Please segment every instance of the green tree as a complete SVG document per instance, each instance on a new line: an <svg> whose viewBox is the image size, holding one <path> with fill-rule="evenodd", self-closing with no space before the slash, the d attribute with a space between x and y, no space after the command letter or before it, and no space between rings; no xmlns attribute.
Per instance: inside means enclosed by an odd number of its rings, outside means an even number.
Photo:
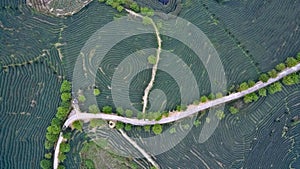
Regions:
<svg viewBox="0 0 300 169"><path fill-rule="evenodd" d="M145 125L144 128L145 133L146 132L150 132L151 126L149 125Z"/></svg>
<svg viewBox="0 0 300 169"><path fill-rule="evenodd" d="M217 118L220 120L223 120L221 119L225 118L225 113L223 111L219 110L217 110L216 113Z"/></svg>
<svg viewBox="0 0 300 169"><path fill-rule="evenodd" d="M250 93L250 94L245 95L244 100L245 103L251 103L253 101L257 101L258 100L258 96L254 93Z"/></svg>
<svg viewBox="0 0 300 169"><path fill-rule="evenodd" d="M208 98L206 96L202 96L200 99L203 104L204 102L208 101Z"/></svg>
<svg viewBox="0 0 300 169"><path fill-rule="evenodd" d="M112 112L112 107L108 106L104 106L102 109L102 111L106 114L111 114Z"/></svg>
<svg viewBox="0 0 300 169"><path fill-rule="evenodd" d="M120 4L118 7L117 5L117 10L118 12L122 12L124 8L124 6L123 8Z"/></svg>
<svg viewBox="0 0 300 169"><path fill-rule="evenodd" d="M62 121L55 117L55 118L52 119L51 124L51 125L56 126L61 126L62 122Z"/></svg>
<svg viewBox="0 0 300 169"><path fill-rule="evenodd" d="M70 145L68 143L62 142L60 145L60 151L63 152L69 152L70 150Z"/></svg>
<svg viewBox="0 0 300 169"><path fill-rule="evenodd" d="M71 137L71 132L65 132L67 133L63 133L63 138L68 139L68 141Z"/></svg>
<svg viewBox="0 0 300 169"><path fill-rule="evenodd" d="M267 96L267 90L265 88L260 88L262 89L259 89L258 93L260 94L258 95L264 97Z"/></svg>
<svg viewBox="0 0 300 169"><path fill-rule="evenodd" d="M51 151L50 153L45 154L45 158L47 159L51 159L52 155Z"/></svg>
<svg viewBox="0 0 300 169"><path fill-rule="evenodd" d="M63 102L67 102L71 100L71 93L62 93L61 95L61 99Z"/></svg>
<svg viewBox="0 0 300 169"><path fill-rule="evenodd" d="M194 121L193 124L194 126L198 127L201 123L198 119Z"/></svg>
<svg viewBox="0 0 300 169"><path fill-rule="evenodd" d="M122 107L117 107L116 110L117 114L121 116L124 114L124 111Z"/></svg>
<svg viewBox="0 0 300 169"><path fill-rule="evenodd" d="M163 129L162 130L162 125L158 124L155 124L152 128L153 133L157 135L160 134L161 134L161 133Z"/></svg>
<svg viewBox="0 0 300 169"><path fill-rule="evenodd" d="M69 81L65 80L64 80L61 86L60 91L62 93L66 92L69 93L71 92L71 83Z"/></svg>
<svg viewBox="0 0 300 169"><path fill-rule="evenodd" d="M85 103L86 99L84 95L79 95L78 98L79 102L83 103L84 101Z"/></svg>
<svg viewBox="0 0 300 169"><path fill-rule="evenodd" d="M282 91L282 86L280 82L276 82L272 84L268 87L268 92L271 94L273 94L277 92Z"/></svg>
<svg viewBox="0 0 300 169"><path fill-rule="evenodd" d="M90 113L96 114L100 112L100 111L97 105L93 104L94 105L90 105L89 108L88 108Z"/></svg>
<svg viewBox="0 0 300 169"><path fill-rule="evenodd" d="M299 63L300 61L300 52L298 53L297 54L296 58Z"/></svg>
<svg viewBox="0 0 300 169"><path fill-rule="evenodd" d="M286 60L286 62L285 62L287 67L292 67L296 65L298 64L296 63L298 63L296 59L292 57L288 57Z"/></svg>
<svg viewBox="0 0 300 169"><path fill-rule="evenodd" d="M277 76L277 71L274 69L272 69L272 70L268 72L268 75L272 78L276 78Z"/></svg>
<svg viewBox="0 0 300 169"><path fill-rule="evenodd" d="M232 105L229 109L229 110L231 113L232 114L237 114L239 110L233 106Z"/></svg>
<svg viewBox="0 0 300 169"><path fill-rule="evenodd" d="M100 90L98 89L94 89L93 92L94 96L96 96L100 95Z"/></svg>
<svg viewBox="0 0 300 169"><path fill-rule="evenodd" d="M130 7L133 11L138 12L140 11L140 9L137 3L136 2L132 2L134 3L130 4Z"/></svg>
<svg viewBox="0 0 300 169"><path fill-rule="evenodd" d="M276 65L276 67L275 67L277 71L281 72L281 71L285 69L286 67L284 63L279 63L281 64Z"/></svg>
<svg viewBox="0 0 300 169"><path fill-rule="evenodd" d="M54 145L54 142L52 141L46 140L44 144L45 149L48 150L52 149Z"/></svg>
<svg viewBox="0 0 300 169"><path fill-rule="evenodd" d="M125 129L126 131L130 131L132 129L132 125L130 124L125 124Z"/></svg>
<svg viewBox="0 0 300 169"><path fill-rule="evenodd" d="M209 93L208 99L210 100L214 100L216 98L214 94L212 92L210 95Z"/></svg>
<svg viewBox="0 0 300 169"><path fill-rule="evenodd" d="M57 140L58 136L57 134L47 133L46 134L46 139L51 142L55 142Z"/></svg>
<svg viewBox="0 0 300 169"><path fill-rule="evenodd" d="M217 92L219 93L216 93L216 98L219 99L217 98L222 98L223 96L224 95L220 92Z"/></svg>
<svg viewBox="0 0 300 169"><path fill-rule="evenodd" d="M41 168L44 169L51 169L52 168L52 164L51 164L50 160L43 159L42 161L41 159L40 166Z"/></svg>
<svg viewBox="0 0 300 169"><path fill-rule="evenodd" d="M298 84L299 82L299 75L296 74L296 73L292 73L294 74L291 74L287 76L284 77L282 81L285 85L289 85Z"/></svg>
<svg viewBox="0 0 300 169"><path fill-rule="evenodd" d="M124 128L124 123L118 121L116 124L116 129L119 129L117 130L122 129Z"/></svg>
<svg viewBox="0 0 300 169"><path fill-rule="evenodd" d="M240 84L238 90L240 92L248 89L249 87L247 83L245 82L244 82Z"/></svg>
<svg viewBox="0 0 300 169"><path fill-rule="evenodd" d="M50 125L52 126L48 126L47 129L48 132L54 134L59 134L61 130L60 126L54 125Z"/></svg>
<svg viewBox="0 0 300 169"><path fill-rule="evenodd" d="M126 117L131 118L133 115L133 111L128 109L125 111L125 113Z"/></svg>
<svg viewBox="0 0 300 169"><path fill-rule="evenodd" d="M141 7L140 10L142 15L149 16L153 16L154 15L154 11L152 9L145 7Z"/></svg>
<svg viewBox="0 0 300 169"><path fill-rule="evenodd" d="M83 123L82 121L78 120L74 122L73 122L72 126L76 129L80 131L82 131Z"/></svg>
<svg viewBox="0 0 300 169"><path fill-rule="evenodd" d="M269 76L266 74L264 73L260 75L259 80L263 82L267 82L269 80Z"/></svg>
<svg viewBox="0 0 300 169"><path fill-rule="evenodd" d="M58 169L65 169L65 166L61 165L60 166L59 164Z"/></svg>
<svg viewBox="0 0 300 169"><path fill-rule="evenodd" d="M58 156L58 158L59 162L63 162L66 158L66 155L64 153L60 153Z"/></svg>
<svg viewBox="0 0 300 169"><path fill-rule="evenodd" d="M149 57L148 55L148 63L153 64L153 65L156 64L156 57L154 55L150 55Z"/></svg>
<svg viewBox="0 0 300 169"><path fill-rule="evenodd" d="M95 169L95 165L93 161L91 159L88 159L84 160L84 163L87 169Z"/></svg>
<svg viewBox="0 0 300 169"><path fill-rule="evenodd" d="M57 110L56 117L60 120L64 120L67 116L69 113L69 109L65 107L61 107L61 106L57 108Z"/></svg>
<svg viewBox="0 0 300 169"><path fill-rule="evenodd" d="M256 84L255 83L253 80L249 80L248 82L248 86L251 87L252 87Z"/></svg>
<svg viewBox="0 0 300 169"><path fill-rule="evenodd" d="M137 117L137 119L143 119L144 117L144 113L140 112L138 112Z"/></svg>

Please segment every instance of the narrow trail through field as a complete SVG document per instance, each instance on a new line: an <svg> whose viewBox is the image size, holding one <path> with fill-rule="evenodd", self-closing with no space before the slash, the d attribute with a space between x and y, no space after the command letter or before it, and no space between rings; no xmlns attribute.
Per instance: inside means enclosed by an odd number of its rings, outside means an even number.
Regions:
<svg viewBox="0 0 300 169"><path fill-rule="evenodd" d="M160 169L159 165L155 162L149 154L142 148L133 140L121 129L118 130L127 141L132 145L147 159L156 169Z"/></svg>
<svg viewBox="0 0 300 169"><path fill-rule="evenodd" d="M159 31L156 25L152 19L150 17L149 19L155 31L156 36L157 40L158 48L157 46L156 57L156 61L154 65L153 66L152 70L152 74L150 82L149 81L148 85L144 91L143 102L143 106L142 113L145 113L148 103L148 99L149 93L152 88L154 83L157 70L159 61L160 60L161 46L162 41L159 34ZM125 9L128 13L134 16L140 17L142 19L146 18L145 17L130 10L126 9Z"/></svg>

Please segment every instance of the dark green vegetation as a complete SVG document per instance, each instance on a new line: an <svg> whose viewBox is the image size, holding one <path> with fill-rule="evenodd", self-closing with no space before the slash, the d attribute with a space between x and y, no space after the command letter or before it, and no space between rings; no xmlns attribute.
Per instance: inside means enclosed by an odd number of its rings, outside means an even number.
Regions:
<svg viewBox="0 0 300 169"><path fill-rule="evenodd" d="M70 104L71 98L71 84L68 80L64 80L61 85L60 91L61 95L61 101L60 105L57 109L56 117L53 118L50 125L47 128L45 145L45 149L49 151L43 156L47 159L43 159L40 163L40 165L43 169L47 169L52 168L52 160L49 167L49 161L54 159L50 157L52 157L54 153L54 146L57 141L62 128L62 126L68 115L71 107L70 108L71 102ZM60 147L59 161L62 162L65 160L65 154L63 153L66 153L70 151L70 145L67 143L62 143Z"/></svg>
<svg viewBox="0 0 300 169"><path fill-rule="evenodd" d="M87 39L98 29L113 19L116 11L98 2L93 2L77 14L65 19L54 18L39 14L25 6L23 1L10 1L6 0L0 2L1 7L1 43L0 47L2 68L0 72L0 120L1 156L0 166L4 168L38 168L45 153L44 144L46 129L55 115L60 102L60 85L64 76L71 80L74 64L81 48ZM296 120L299 113L299 84L291 86L282 86L282 91L259 99L255 102L246 105L239 101L230 103L240 111L235 115L230 115L229 110L225 109L225 119L221 121L216 131L207 143L201 144L197 142L203 120L195 121L195 127L182 142L178 144L176 148L155 157L163 169L176 167L187 168L192 164L200 168L205 168L203 161L212 168L218 168L220 163L229 168L253 168L253 163L259 168L269 168L273 166L280 168L294 167L299 169L299 125ZM293 56L299 51L298 14L299 1L283 1L279 0L269 1L256 0L252 1L230 1L218 4L214 1L197 0L193 1L183 1L183 8L179 16L183 17L196 25L208 36L217 50L224 66L229 86L242 83L252 79L258 79L261 73L270 71L280 63L284 62L287 56ZM108 74L97 76L97 84L102 93L97 97L100 108L112 104L109 88L111 75L114 70L111 66L117 64L129 54L139 49L150 47L156 48L156 42L154 36L148 35L139 35L122 41L113 48L101 66ZM202 63L196 60L192 52L180 42L163 36L163 48L178 54L194 70L200 91L200 96L208 96L211 92L208 78ZM175 108L180 102L180 97L173 95L181 92L173 79L164 72L159 72L155 85L155 89L161 89L166 92L167 100L167 109ZM149 80L150 71L144 71L131 83L130 96L135 106L140 109L141 95L145 87L144 82ZM79 168L80 159L77 154L80 146L85 139L79 134L72 138L71 148L73 153L68 153L64 162L65 168ZM175 9L176 1L170 1L171 5L166 6L160 5L154 1L138 0L142 4L148 4L152 9L171 12ZM143 135L143 131L140 133L132 128L129 134ZM264 95L269 89L260 91L258 95ZM63 56L60 60L58 49L60 49ZM145 131L151 131L151 126L146 126ZM290 79L286 79L286 83L291 83ZM216 158L210 158L213 153ZM63 45L53 45L58 43Z"/></svg>

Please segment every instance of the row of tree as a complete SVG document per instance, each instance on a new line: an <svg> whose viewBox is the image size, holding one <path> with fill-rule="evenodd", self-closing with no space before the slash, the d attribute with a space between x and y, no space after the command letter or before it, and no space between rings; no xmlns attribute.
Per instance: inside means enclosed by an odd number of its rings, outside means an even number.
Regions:
<svg viewBox="0 0 300 169"><path fill-rule="evenodd" d="M71 84L68 80L64 80L61 86L60 91L61 97L61 101L60 105L57 109L56 115L55 116L52 120L50 124L47 128L46 136L46 140L44 145L46 150L48 150L44 157L46 157L40 162L40 166L44 169L48 169L52 168L52 162L51 164L52 154L54 150L54 145L57 141L64 121L67 117L69 113L71 102L70 104L71 98ZM62 161L66 158L65 154L62 153L64 152L68 152L70 149L70 145L66 143L62 143L61 149L61 153L59 155L59 160ZM69 138L70 134L71 133L67 133L63 135ZM60 164L59 168L62 169L65 167L61 165Z"/></svg>

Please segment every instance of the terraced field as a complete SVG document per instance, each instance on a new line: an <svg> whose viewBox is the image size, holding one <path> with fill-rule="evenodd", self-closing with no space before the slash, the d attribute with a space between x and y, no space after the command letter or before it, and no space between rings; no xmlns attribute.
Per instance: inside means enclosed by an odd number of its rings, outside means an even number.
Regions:
<svg viewBox="0 0 300 169"><path fill-rule="evenodd" d="M118 17L115 10L96 1L92 2L76 14L65 18L58 18L41 14L25 5L25 0L5 1L0 1L0 42L0 64L2 68L0 72L0 168L39 168L39 162L43 157L46 128L55 114L60 99L59 88L63 77L70 80L79 80L72 79L75 62L82 48L91 35L106 24ZM202 124L198 127L187 126L187 121L177 122L171 125L164 126L164 132L170 132L174 126L178 126L183 132L186 128L193 127L183 140L170 150L155 156L156 162L163 168L253 168L253 164L258 168L287 168L291 166L295 168L300 168L300 148L299 125L294 126L291 120L299 114L300 86L295 85L290 87L285 87L282 92L259 99L257 102L245 105L238 101L225 105L225 111L226 117L220 123L217 129L209 140L202 144L198 143L199 134L202 128L203 124L207 122L206 116L199 118ZM227 81L227 87L252 79L257 80L260 73L270 70L289 56L293 56L300 51L300 19L298 15L300 10L300 2L296 0L288 1L275 0L271 1L255 0L232 0L219 4L215 1L207 0L183 0L179 16L191 22L204 32L217 50L225 70ZM101 90L101 94L97 97L97 102L100 108L106 105L110 105L115 109L110 88L116 68L130 55L143 49L157 47L156 40L154 34L143 34L124 39L115 45L104 58L96 77L96 87ZM190 69L194 75L198 85L199 95L206 95L210 93L210 85L206 68L193 51L178 40L162 35L163 49L177 55ZM173 109L182 101L180 95L180 87L176 83L176 79L166 72L159 69L150 99L161 102L164 109ZM150 79L151 71L150 67L135 75L129 85L130 100L134 109L141 110L143 91ZM79 153L84 142L91 138L85 138L85 133L75 132L72 137L71 142L72 149L64 163L67 168L79 168L81 164ZM130 146L116 131L107 128L99 130L102 136L114 135L109 141L110 146L128 150ZM180 1L170 0L169 4L164 6L157 1L137 0L139 4L148 6L167 13L174 11ZM146 144L141 138L153 137L152 133L144 132L138 127L134 127L126 133L135 138L140 145ZM238 105L242 108L237 115L231 115L227 108L232 105ZM145 159L139 159L140 166L149 166ZM89 105L81 105L83 109L87 110ZM166 141L173 142L167 138L161 138ZM84 92L90 92L87 88ZM159 145L164 148L164 144Z"/></svg>

